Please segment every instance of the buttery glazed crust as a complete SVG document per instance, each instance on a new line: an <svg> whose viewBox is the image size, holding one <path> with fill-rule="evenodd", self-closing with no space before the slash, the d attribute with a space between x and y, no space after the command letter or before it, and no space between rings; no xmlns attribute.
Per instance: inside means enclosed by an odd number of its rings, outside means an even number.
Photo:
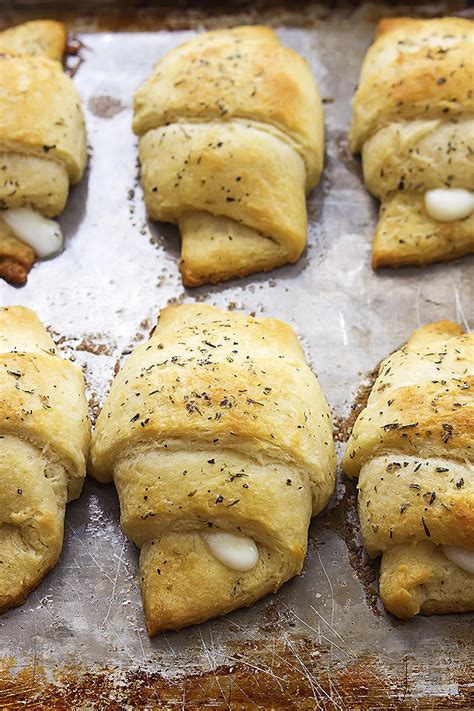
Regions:
<svg viewBox="0 0 474 711"><path fill-rule="evenodd" d="M465 571L447 559L438 546L425 542L401 546L395 546L387 550L383 555L380 575L380 585L381 595L387 608L401 619L407 619L417 614L438 614L468 612L474 610L474 576Z"/></svg>
<svg viewBox="0 0 474 711"><path fill-rule="evenodd" d="M373 268L414 264L419 265L451 259L474 252L474 214L466 219L443 223L433 220L425 210L423 196L427 190L439 188L463 188L474 191L474 93L474 23L468 19L452 18L421 20L395 18L379 22L374 44L369 48L362 66L359 87L353 99L353 117L349 136L352 151L362 153L364 179L368 188L382 203L373 249Z"/></svg>
<svg viewBox="0 0 474 711"><path fill-rule="evenodd" d="M397 267L407 265L422 266L429 263L440 261L449 261L472 252L474 248L474 214L463 220L445 223L436 222L426 212L423 197L419 192L394 192L381 206L372 251L372 265L374 269L386 266Z"/></svg>
<svg viewBox="0 0 474 711"><path fill-rule="evenodd" d="M78 183L83 174L86 162L86 139L84 119L78 94L71 79L64 74L60 61L65 47L65 27L59 23L47 21L34 21L12 28L0 34L0 209L27 207L36 210L46 217L53 217L61 213L66 203L70 184ZM17 285L24 283L29 267L17 255L23 250L10 241L0 249L3 256L0 265L0 275Z"/></svg>
<svg viewBox="0 0 474 711"><path fill-rule="evenodd" d="M61 22L56 22L52 20L32 20L0 32L0 52L11 52L15 54L29 54L36 57L47 57L61 63L66 47L67 34L65 25Z"/></svg>
<svg viewBox="0 0 474 711"><path fill-rule="evenodd" d="M440 545L456 545L474 551L474 335L463 333L459 326L448 321L442 321L418 329L405 346L382 363L366 407L357 419L344 456L343 467L348 476L359 478L359 514L365 547L372 557L382 554L381 595L388 608L402 618L422 613L474 610L474 577L448 561L442 553ZM456 575L450 573L454 567Z"/></svg>
<svg viewBox="0 0 474 711"><path fill-rule="evenodd" d="M273 319L257 319L196 304L165 308L149 342L138 347L116 377L97 423L91 450L92 471L99 481L115 481L121 504L121 521L126 534L141 548L140 570L145 613L150 634L199 622L251 603L300 572L306 554L308 521L325 506L335 485L335 457L328 409L316 379L307 366L295 335L287 325ZM259 548L259 563L247 573L234 571L216 561L199 533L211 528L253 536Z"/></svg>
<svg viewBox="0 0 474 711"><path fill-rule="evenodd" d="M65 51L67 35L65 24L49 20L33 20L0 32L0 52L8 52L18 54L26 54L34 56L43 56L61 63Z"/></svg>
<svg viewBox="0 0 474 711"><path fill-rule="evenodd" d="M140 137L140 157L147 209L152 219L171 221L179 225L183 242L181 271L185 283L190 286L222 280L272 268L298 259L306 242L306 216L305 193L317 184L322 169L324 148L322 105L315 82L305 61L291 50L282 46L272 30L256 26L204 33L168 53L156 66L152 76L136 91L133 129Z"/></svg>
<svg viewBox="0 0 474 711"><path fill-rule="evenodd" d="M86 160L86 141L83 115L79 97L72 81L63 71L62 67L58 62L39 56L4 54L0 56L0 85L2 89L0 108L2 119L0 126L0 149L4 151L36 156L51 159L66 168L71 183L76 184L82 176Z"/></svg>
<svg viewBox="0 0 474 711"><path fill-rule="evenodd" d="M30 591L35 588L57 561L62 549L65 502L78 497L82 488L89 440L89 422L84 380L81 372L72 364L58 357L53 341L34 313L22 307L0 308L0 484L2 488L0 503L0 612L22 603Z"/></svg>

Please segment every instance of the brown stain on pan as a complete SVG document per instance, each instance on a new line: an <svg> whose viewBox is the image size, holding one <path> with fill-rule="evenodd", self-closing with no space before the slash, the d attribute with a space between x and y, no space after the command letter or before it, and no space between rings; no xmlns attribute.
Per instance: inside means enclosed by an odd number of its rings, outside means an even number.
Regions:
<svg viewBox="0 0 474 711"><path fill-rule="evenodd" d="M329 672L328 661L311 639L294 637L289 644L281 640L251 642L231 647L232 664L221 665L213 671L194 673L168 680L162 673L137 669L122 672L109 668L79 673L72 669L57 670L53 679L49 678L42 667L34 666L15 671L14 660L0 661L0 707L2 711L27 707L30 711L82 709L117 711L124 709L229 709L234 710L259 708L291 711L298 709L471 709L474 701L471 685L472 669L457 669L454 676L459 692L454 696L432 696L415 690L420 669L409 659L396 670L390 669L374 656L363 656L344 665L333 662Z"/></svg>
<svg viewBox="0 0 474 711"><path fill-rule="evenodd" d="M100 96L95 96L90 98L88 105L89 110L97 117L105 119L110 119L125 109L125 105L118 99L108 95L102 95Z"/></svg>
<svg viewBox="0 0 474 711"><path fill-rule="evenodd" d="M346 417L336 416L333 419L333 435L336 442L344 443L348 441L354 425L357 418L367 404L368 398L379 372L380 363L373 370L366 375L365 382L360 385L350 409L349 413Z"/></svg>
<svg viewBox="0 0 474 711"><path fill-rule="evenodd" d="M114 348L114 343L110 341L110 339L101 334L85 334L79 344L75 346L75 351L81 351L96 355L112 355Z"/></svg>

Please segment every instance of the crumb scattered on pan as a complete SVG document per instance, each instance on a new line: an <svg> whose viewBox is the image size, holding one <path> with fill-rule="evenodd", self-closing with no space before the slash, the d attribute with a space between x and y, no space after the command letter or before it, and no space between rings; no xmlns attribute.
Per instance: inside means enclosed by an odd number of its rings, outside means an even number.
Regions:
<svg viewBox="0 0 474 711"><path fill-rule="evenodd" d="M76 351L84 351L96 355L112 355L112 347L108 344L101 341L96 340L93 336L88 336L86 335L79 344L75 348Z"/></svg>
<svg viewBox="0 0 474 711"><path fill-rule="evenodd" d="M76 74L85 60L84 55L85 46L81 40L74 34L68 34L64 64L65 62L65 73L72 77Z"/></svg>

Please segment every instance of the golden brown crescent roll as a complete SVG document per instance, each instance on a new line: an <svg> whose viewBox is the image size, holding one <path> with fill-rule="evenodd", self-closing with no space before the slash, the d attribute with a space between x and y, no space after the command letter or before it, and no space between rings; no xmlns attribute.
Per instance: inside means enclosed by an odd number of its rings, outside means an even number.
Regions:
<svg viewBox="0 0 474 711"><path fill-rule="evenodd" d="M374 269L384 266L419 265L451 259L474 252L474 78L474 22L467 19L446 17L441 19L419 20L404 18L383 19L377 26L376 37L363 62L358 89L352 102L353 114L349 137L352 151L362 154L364 180L368 190L382 202L373 245L372 262Z"/></svg>
<svg viewBox="0 0 474 711"><path fill-rule="evenodd" d="M182 240L181 271L185 285L191 286L230 279L297 261L305 247L307 222L305 194L318 183L323 164L323 113L319 93L308 64L291 49L283 47L272 30L257 25L204 33L174 49L159 61L150 77L135 93L133 130L140 136L140 159L145 200L150 218L179 224Z"/></svg>
<svg viewBox="0 0 474 711"><path fill-rule="evenodd" d="M471 611L474 607L474 334L465 334L459 326L448 321L441 321L417 329L404 347L394 353L382 363L366 407L356 420L343 461L344 470L350 476L359 478L359 514L365 547L372 558L381 554L380 594L387 608L401 619L421 614Z"/></svg>
<svg viewBox="0 0 474 711"><path fill-rule="evenodd" d="M64 209L70 185L78 182L82 176L86 162L86 139L84 119L79 96L70 77L66 76L60 63L65 47L65 27L60 23L45 21L27 22L0 33L0 211L0 247L0 276L15 284L25 283L32 260L22 258L25 241L40 258L59 250L62 244L62 237L58 224L48 219L58 215ZM5 237L5 222L13 230L14 236Z"/></svg>
<svg viewBox="0 0 474 711"><path fill-rule="evenodd" d="M49 20L33 20L0 32L0 52L6 52L18 54L25 54L35 56L43 56L61 62L66 48L67 32L64 23Z"/></svg>
<svg viewBox="0 0 474 711"><path fill-rule="evenodd" d="M58 357L51 337L33 312L23 307L0 308L0 485L2 493L0 499L0 613L23 602L30 591L34 589L57 561L62 550L64 518L66 502L78 497L82 489L89 441L89 420L84 381L81 371L71 363Z"/></svg>
<svg viewBox="0 0 474 711"><path fill-rule="evenodd" d="M305 558L309 521L326 505L335 485L335 458L329 411L316 378L305 363L298 341L290 326L274 319L259 319L198 304L166 307L149 342L137 348L116 377L97 423L91 450L92 471L99 481L115 481L121 504L121 520L124 530L140 549L141 588L149 635L171 628L178 629L249 605L300 572Z"/></svg>

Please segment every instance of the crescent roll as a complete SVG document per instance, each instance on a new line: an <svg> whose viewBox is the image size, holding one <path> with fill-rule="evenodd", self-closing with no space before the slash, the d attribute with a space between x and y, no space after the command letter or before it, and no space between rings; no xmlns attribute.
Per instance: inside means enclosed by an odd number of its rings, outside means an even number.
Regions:
<svg viewBox="0 0 474 711"><path fill-rule="evenodd" d="M381 555L380 593L385 606L399 618L409 618L421 612L425 614L470 611L474 608L474 334L465 334L459 326L448 321L441 321L417 329L406 345L383 362L365 408L355 423L343 461L344 470L351 477L358 477L358 508L365 547L372 558Z"/></svg>
<svg viewBox="0 0 474 711"><path fill-rule="evenodd" d="M164 308L151 339L137 348L116 377L97 423L91 450L92 472L100 482L114 481L120 498L122 528L140 549L141 590L149 635L168 629L179 629L251 604L301 571L306 551L309 521L327 504L335 484L335 458L329 410L316 378L307 366L293 329L278 320L254 318L197 303Z"/></svg>
<svg viewBox="0 0 474 711"><path fill-rule="evenodd" d="M26 282L27 275L36 257L50 256L62 247L62 237L59 226L51 218L60 214L65 207L70 185L76 184L82 177L86 162L86 137L84 119L79 96L71 79L64 72L61 62L65 47L66 33L64 25L51 21L32 21L0 33L0 211L0 276L13 284L20 285Z"/></svg>
<svg viewBox="0 0 474 711"><path fill-rule="evenodd" d="M71 363L59 357L51 337L33 312L23 307L0 308L0 485L2 494L0 498L0 612L22 603L58 560L62 549L65 508L67 502L79 496L84 481L90 428L84 381L81 371Z"/></svg>
<svg viewBox="0 0 474 711"><path fill-rule="evenodd" d="M319 92L307 63L291 49L283 47L272 30L258 25L203 33L169 52L157 64L151 76L135 93L133 129L140 138L141 177L149 218L178 224L182 239L181 270L184 283L189 286L218 282L298 261L306 243L307 225L305 194L317 184L323 167L323 113Z"/></svg>
<svg viewBox="0 0 474 711"><path fill-rule="evenodd" d="M385 266L419 265L451 259L474 252L474 21L466 19L447 17L442 19L420 20L405 18L384 19L378 23L374 42L368 51L362 66L358 88L352 102L353 114L349 137L352 151L362 155L364 181L369 191L382 202L373 244L372 263L374 269Z"/></svg>

